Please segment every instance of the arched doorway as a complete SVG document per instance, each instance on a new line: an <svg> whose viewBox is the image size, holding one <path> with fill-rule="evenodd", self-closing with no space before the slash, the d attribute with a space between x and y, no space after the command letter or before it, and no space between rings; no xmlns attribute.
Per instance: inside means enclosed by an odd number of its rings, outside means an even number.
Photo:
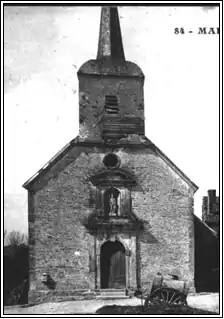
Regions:
<svg viewBox="0 0 224 319"><path fill-rule="evenodd" d="M100 259L100 268L101 288L105 289L110 288L118 289L121 288L125 288L126 286L125 260L125 249L122 243L116 240L116 242L108 241L101 246Z"/></svg>

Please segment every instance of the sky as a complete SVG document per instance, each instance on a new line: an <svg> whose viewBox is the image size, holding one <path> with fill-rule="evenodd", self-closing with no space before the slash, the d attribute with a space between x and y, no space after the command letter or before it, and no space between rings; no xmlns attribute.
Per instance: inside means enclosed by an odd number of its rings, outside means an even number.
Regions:
<svg viewBox="0 0 224 319"><path fill-rule="evenodd" d="M78 135L78 87L77 70L87 60L96 58L98 41L101 7L83 7L73 6L49 7L45 6L35 7L4 7L4 226L8 231L17 230L27 233L28 228L27 205L27 191L21 186L71 140ZM145 84L144 88L146 136L166 154L199 188L195 195L195 214L201 218L202 197L207 195L207 189L216 189L219 194L219 128L219 36L215 34L198 34L199 27L219 27L219 8L201 7L130 7L122 6L118 7L125 54L127 60L137 63L142 69L145 75ZM185 34L175 34L175 28L183 28Z"/></svg>

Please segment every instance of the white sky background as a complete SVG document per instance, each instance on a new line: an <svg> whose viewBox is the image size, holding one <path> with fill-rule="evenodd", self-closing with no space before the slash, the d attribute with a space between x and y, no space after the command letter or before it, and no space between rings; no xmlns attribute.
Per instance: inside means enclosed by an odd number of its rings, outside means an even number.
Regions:
<svg viewBox="0 0 224 319"><path fill-rule="evenodd" d="M5 179L5 210L4 214L5 228L9 231L13 229L27 232L27 192L21 185L46 163L66 144L78 135L78 84L76 72L85 61L96 58L97 50L101 7L42 7L9 7L4 9L4 57L5 67L4 71L5 91L4 99ZM219 158L218 131L219 115L219 35L197 35L199 27L218 27L218 9L207 9L198 7L119 7L120 20L126 59L137 63L142 69L146 77L144 90L145 102L146 136L162 150L199 188L195 195L195 214L201 217L202 196L206 196L208 189L218 189L219 176L218 165ZM177 27L185 28L185 34L175 35L173 30ZM189 29L195 32L189 35Z"/></svg>

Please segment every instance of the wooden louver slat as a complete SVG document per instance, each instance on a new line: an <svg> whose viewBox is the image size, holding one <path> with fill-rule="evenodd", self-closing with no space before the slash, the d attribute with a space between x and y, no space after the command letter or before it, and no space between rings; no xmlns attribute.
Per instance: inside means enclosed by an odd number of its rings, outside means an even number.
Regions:
<svg viewBox="0 0 224 319"><path fill-rule="evenodd" d="M106 114L113 115L115 115L119 113L118 102L118 100L116 96L112 95L106 95L105 102L105 110Z"/></svg>

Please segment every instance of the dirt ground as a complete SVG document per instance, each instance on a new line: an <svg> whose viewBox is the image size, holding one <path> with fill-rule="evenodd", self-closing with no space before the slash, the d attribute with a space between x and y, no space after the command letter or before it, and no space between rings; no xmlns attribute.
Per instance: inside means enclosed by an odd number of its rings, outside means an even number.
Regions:
<svg viewBox="0 0 224 319"><path fill-rule="evenodd" d="M28 307L24 307L12 306L4 307L4 315L8 315L10 314L14 315L19 314L19 315L26 314L31 314L35 315L40 314L87 314L93 314L100 308L106 305L121 305L125 306L127 305L132 306L136 306L141 305L141 299L137 298L130 298L132 299L116 300L97 300L75 301L53 302L45 303L33 306ZM191 295L189 294L187 301L190 307L209 311L219 313L219 294L198 294Z"/></svg>

